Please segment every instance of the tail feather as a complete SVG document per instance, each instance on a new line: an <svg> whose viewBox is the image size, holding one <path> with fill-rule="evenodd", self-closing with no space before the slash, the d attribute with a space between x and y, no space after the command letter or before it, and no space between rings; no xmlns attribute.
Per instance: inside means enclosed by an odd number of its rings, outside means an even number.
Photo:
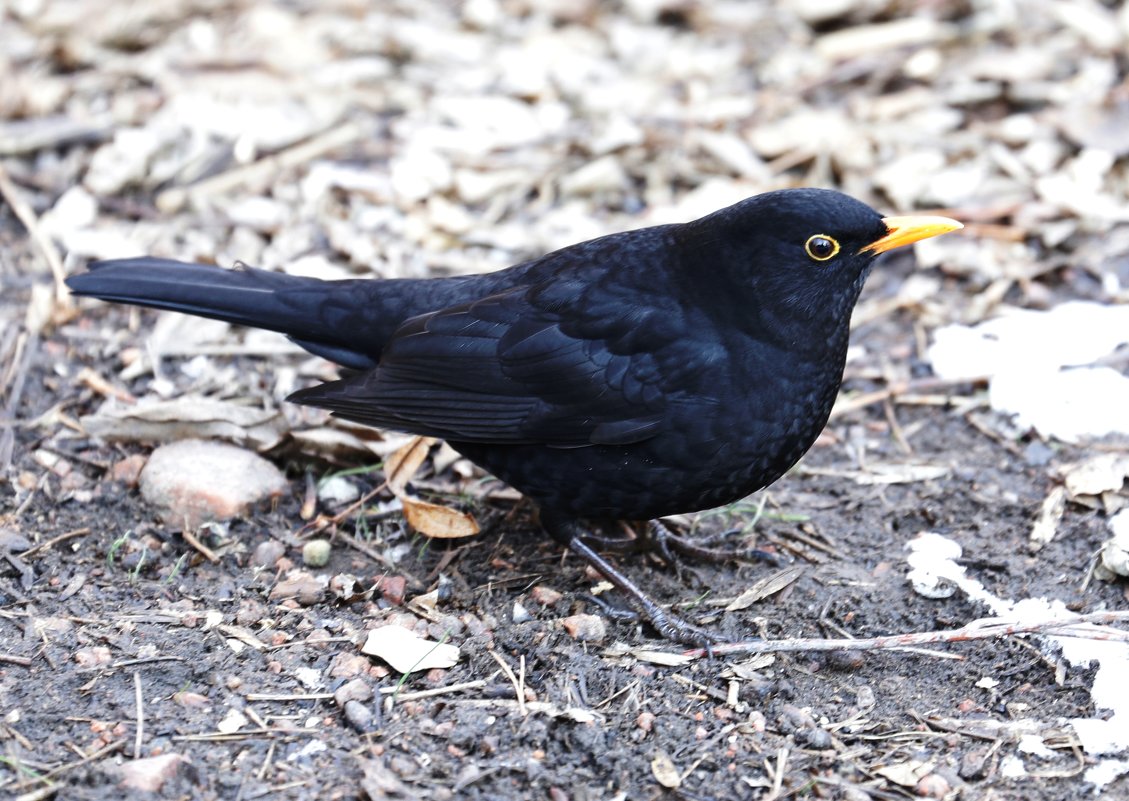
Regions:
<svg viewBox="0 0 1129 801"><path fill-rule="evenodd" d="M233 269L147 257L92 262L86 273L69 277L66 282L73 294L179 312L285 333L309 351L355 369L375 367L386 334L365 323L364 296L372 291L359 285L379 282L352 280L331 282L244 267Z"/></svg>

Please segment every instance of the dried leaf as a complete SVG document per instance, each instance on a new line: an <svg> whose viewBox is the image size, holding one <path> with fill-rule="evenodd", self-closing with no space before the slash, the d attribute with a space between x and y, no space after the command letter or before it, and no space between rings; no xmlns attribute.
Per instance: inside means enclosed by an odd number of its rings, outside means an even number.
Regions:
<svg viewBox="0 0 1129 801"><path fill-rule="evenodd" d="M236 403L195 396L184 396L171 400L141 400L135 405L123 407L108 402L95 414L80 418L80 423L88 434L109 441L128 441L163 442L186 439L227 439L263 452L279 444L287 433L289 426L281 413Z"/></svg>
<svg viewBox="0 0 1129 801"><path fill-rule="evenodd" d="M432 445L436 442L435 438L416 436L387 458L385 465L386 483L395 496L401 497L406 487L425 460Z"/></svg>
<svg viewBox="0 0 1129 801"><path fill-rule="evenodd" d="M658 651L643 649L630 649L627 653L636 659L642 662L669 667L677 667L689 664L694 661L694 658L680 653Z"/></svg>
<svg viewBox="0 0 1129 801"><path fill-rule="evenodd" d="M460 655L459 647L450 644L426 640L406 628L396 625L386 625L369 632L366 641L360 648L363 653L380 658L400 673L405 673L429 670L435 668L450 668L456 664Z"/></svg>
<svg viewBox="0 0 1129 801"><path fill-rule="evenodd" d="M757 655L740 663L731 664L720 674L722 678L746 680L764 680L758 672L774 664L776 660L775 654L766 653Z"/></svg>
<svg viewBox="0 0 1129 801"><path fill-rule="evenodd" d="M217 726L217 730L221 733L226 734L231 734L237 732L249 722L248 718L241 712L236 709L231 709L224 718Z"/></svg>
<svg viewBox="0 0 1129 801"><path fill-rule="evenodd" d="M872 464L867 466L867 472L860 473L854 478L858 484L869 485L910 483L935 479L947 476L951 472L949 467L937 465L907 465L885 464Z"/></svg>
<svg viewBox="0 0 1129 801"><path fill-rule="evenodd" d="M1041 507L1040 513L1032 528L1029 538L1031 542L1041 547L1053 540L1065 509L1066 490L1060 486L1055 486L1048 494Z"/></svg>
<svg viewBox="0 0 1129 801"><path fill-rule="evenodd" d="M402 497L403 511L405 519L412 528L425 536L441 539L453 539L471 536L479 532L479 526L473 517L457 510L409 497Z"/></svg>
<svg viewBox="0 0 1129 801"><path fill-rule="evenodd" d="M896 784L908 787L915 787L920 779L933 771L934 763L920 760L910 760L905 762L878 768L875 772Z"/></svg>
<svg viewBox="0 0 1129 801"><path fill-rule="evenodd" d="M1106 580L1111 580L1117 577L1129 576L1129 511L1121 511L1110 520L1109 524L1114 533L1112 537L1103 543L1100 561L1094 572L1099 579Z"/></svg>
<svg viewBox="0 0 1129 801"><path fill-rule="evenodd" d="M304 453L330 460L348 461L367 456L386 457L391 450L388 446L388 442L373 428L359 435L354 429L346 430L338 425L339 421L334 420L332 425L309 429L291 431L291 438L300 450Z"/></svg>
<svg viewBox="0 0 1129 801"><path fill-rule="evenodd" d="M765 598L769 597L782 590L798 579L804 572L804 566L792 566L779 571L756 582L727 605L724 610L729 612L742 610Z"/></svg>
<svg viewBox="0 0 1129 801"><path fill-rule="evenodd" d="M227 624L216 626L217 631L232 639L237 640L259 651L264 651L268 650L268 646L258 638L248 629L242 626Z"/></svg>
<svg viewBox="0 0 1129 801"><path fill-rule="evenodd" d="M652 773L660 785L669 789L677 789L681 784L682 779L678 771L670 757L666 754L662 752L657 752L651 762L651 767Z"/></svg>
<svg viewBox="0 0 1129 801"><path fill-rule="evenodd" d="M1063 468L1063 476L1065 487L1072 500L1080 496L1091 496L1100 495L1105 492L1116 492L1121 490L1126 480L1129 480L1129 455L1109 453L1096 456L1079 463Z"/></svg>

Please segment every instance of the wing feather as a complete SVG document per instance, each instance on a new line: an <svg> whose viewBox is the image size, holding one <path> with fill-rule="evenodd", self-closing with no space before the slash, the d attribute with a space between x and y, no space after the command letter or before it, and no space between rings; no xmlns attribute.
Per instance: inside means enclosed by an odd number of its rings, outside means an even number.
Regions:
<svg viewBox="0 0 1129 801"><path fill-rule="evenodd" d="M463 442L511 444L534 443L562 447L639 442L654 435L666 415L666 402L657 380L662 376L652 352L619 353L614 350L617 321L607 319L578 326L573 318L565 329L563 308L544 309L532 302L529 288L517 289L408 320L387 343L377 368L295 393L290 400L329 409L337 415L364 423Z"/></svg>

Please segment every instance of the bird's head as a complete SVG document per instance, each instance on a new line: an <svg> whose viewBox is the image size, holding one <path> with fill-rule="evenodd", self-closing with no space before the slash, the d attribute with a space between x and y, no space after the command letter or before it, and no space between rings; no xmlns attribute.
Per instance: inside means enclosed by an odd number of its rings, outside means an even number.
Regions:
<svg viewBox="0 0 1129 801"><path fill-rule="evenodd" d="M766 314L777 322L839 326L848 320L874 259L883 252L964 227L959 222L944 217L928 216L883 217L865 204L837 191L817 189L790 189L757 195L687 225L692 234L687 240L700 267L722 277L735 302L756 305L759 315Z"/></svg>

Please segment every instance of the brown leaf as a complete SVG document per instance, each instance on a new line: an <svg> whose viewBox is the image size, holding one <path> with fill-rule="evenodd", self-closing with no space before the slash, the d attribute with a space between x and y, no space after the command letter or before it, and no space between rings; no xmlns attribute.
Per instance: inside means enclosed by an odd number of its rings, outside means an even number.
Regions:
<svg viewBox="0 0 1129 801"><path fill-rule="evenodd" d="M671 758L666 754L662 752L656 753L651 762L651 767L652 773L659 784L668 789L677 789L681 784L681 777Z"/></svg>
<svg viewBox="0 0 1129 801"><path fill-rule="evenodd" d="M758 581L734 599L725 607L725 611L737 611L747 609L755 603L782 590L797 580L805 570L802 566L792 566L779 571Z"/></svg>
<svg viewBox="0 0 1129 801"><path fill-rule="evenodd" d="M426 458L431 447L437 441L433 438L417 436L388 457L385 464L386 483L395 496L401 497L406 487Z"/></svg>
<svg viewBox="0 0 1129 801"><path fill-rule="evenodd" d="M406 520L413 529L428 537L443 539L463 538L477 534L480 530L476 521L472 516L450 508L409 497L402 497L403 513Z"/></svg>

